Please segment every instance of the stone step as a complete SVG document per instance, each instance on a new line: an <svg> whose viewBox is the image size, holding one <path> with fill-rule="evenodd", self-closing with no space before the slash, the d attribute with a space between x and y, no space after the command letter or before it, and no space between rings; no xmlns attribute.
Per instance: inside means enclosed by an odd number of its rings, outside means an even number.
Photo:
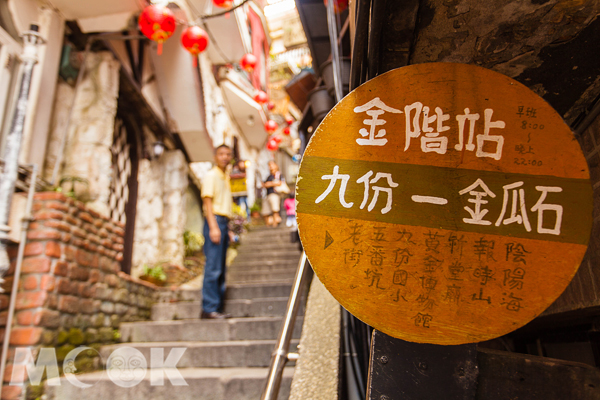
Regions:
<svg viewBox="0 0 600 400"><path fill-rule="evenodd" d="M272 266L276 268L284 268L297 266L299 262L298 259L294 260L273 260L269 259L261 260L245 260L236 258L232 264L230 268L245 268L250 270L256 267L260 268L264 268L266 266Z"/></svg>
<svg viewBox="0 0 600 400"><path fill-rule="evenodd" d="M128 387L122 387L125 380L120 381L118 377L111 380L107 372L101 371L77 375L78 381L93 387L83 387L69 383L66 378L60 378L60 386L51 386L46 383L45 392L48 400L146 400L150 399L155 400L255 400L260 398L268 372L268 368L182 368L177 370L185 381L184 385L174 386L169 380L165 370L158 369L153 371L158 375L164 377L164 382L161 386L155 382L151 382L151 374L147 372L141 381L134 386ZM284 367L283 378L278 400L288 400L294 367ZM139 382L135 380L129 384Z"/></svg>
<svg viewBox="0 0 600 400"><path fill-rule="evenodd" d="M241 367L268 367L277 342L276 340L248 340L244 341L210 342L171 342L149 343L131 343L102 346L99 351L104 368L111 355L116 351L115 356L119 355L128 358L141 353L147 363L147 368L153 368L151 364L152 357L151 353L162 352L162 360L169 360L169 355L172 364L168 367L187 368L218 368ZM297 352L298 339L290 342L290 352ZM179 349L184 353L179 353L174 349ZM162 367L165 365L155 365L154 367Z"/></svg>
<svg viewBox="0 0 600 400"><path fill-rule="evenodd" d="M283 226L279 226L275 228L271 227L263 226L257 226L255 227L251 227L248 232L247 234L253 235L262 234L267 234L281 232L286 232L292 229L289 227Z"/></svg>
<svg viewBox="0 0 600 400"><path fill-rule="evenodd" d="M289 296L291 289L291 284L288 282L282 283L274 282L260 284L258 283L247 284L241 283L232 283L227 285L226 299L249 299L275 297L285 297ZM191 290L180 290L172 291L164 289L159 295L158 304L179 302L198 301L202 300L201 290L197 289Z"/></svg>
<svg viewBox="0 0 600 400"><path fill-rule="evenodd" d="M240 255L239 253L235 260L252 261L260 261L262 260L279 261L298 260L302 254L298 252L272 251L248 253Z"/></svg>
<svg viewBox="0 0 600 400"><path fill-rule="evenodd" d="M298 243L262 243L258 246L259 245L248 245L242 241L242 244L236 249L240 255L250 253L266 251L283 251L301 253L301 251L299 248Z"/></svg>
<svg viewBox="0 0 600 400"><path fill-rule="evenodd" d="M225 303L225 312L232 314L233 317L270 317L283 316L288 302L288 297L281 297L277 298L265 298L249 299L227 300ZM153 321L164 321L190 319L197 319L200 314L201 308L201 301L195 301L193 302L161 303L153 305L151 312L151 317ZM301 316L303 312L303 306L299 311Z"/></svg>
<svg viewBox="0 0 600 400"><path fill-rule="evenodd" d="M264 239L281 239L290 243L292 232L290 229L286 228L286 229L271 230L263 231L252 231L247 234L242 236L242 242L245 243L249 241L263 240L263 243L267 241Z"/></svg>
<svg viewBox="0 0 600 400"><path fill-rule="evenodd" d="M225 320L199 320L153 321L122 323L120 329L122 342L147 342L214 341L243 340L268 340L277 338L281 328L282 317L249 317L247 318L233 318ZM298 317L294 328L294 338L299 338L302 325L302 317Z"/></svg>
<svg viewBox="0 0 600 400"><path fill-rule="evenodd" d="M260 247L265 244L282 246L292 244L291 239L291 233L287 233L283 234L270 236L251 236L245 237L241 239L241 247L251 246L254 247Z"/></svg>
<svg viewBox="0 0 600 400"><path fill-rule="evenodd" d="M284 281L292 281L295 275L295 270L291 269L285 270L281 270L268 271L246 271L248 272L237 271L231 272L227 274L227 281L231 283L240 283L261 282Z"/></svg>
<svg viewBox="0 0 600 400"><path fill-rule="evenodd" d="M282 297L289 297L291 291L292 285L291 283L254 283L250 284L231 284L227 286L227 290L225 296L226 300L233 299L252 299L259 298Z"/></svg>
<svg viewBox="0 0 600 400"><path fill-rule="evenodd" d="M255 299L251 300L230 300L225 303L225 311L235 316L246 317L257 317L284 316L289 298L287 297L282 297L278 298ZM304 302L301 302L298 313L298 317L304 315Z"/></svg>
<svg viewBox="0 0 600 400"><path fill-rule="evenodd" d="M227 268L227 272L257 272L261 271L264 272L276 270L289 270L296 271L298 264L297 262L291 263L291 262L283 265L274 263L262 263L249 267L242 264L233 264Z"/></svg>

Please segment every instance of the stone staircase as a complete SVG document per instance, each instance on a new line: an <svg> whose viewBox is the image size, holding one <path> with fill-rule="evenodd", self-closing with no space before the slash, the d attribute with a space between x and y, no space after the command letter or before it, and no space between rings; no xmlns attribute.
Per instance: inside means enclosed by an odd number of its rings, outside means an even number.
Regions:
<svg viewBox="0 0 600 400"><path fill-rule="evenodd" d="M290 234L288 228L255 227L243 240L235 260L228 270L225 311L234 317L227 320L199 320L201 292L196 290L164 291L162 301L152 307L152 321L121 324L120 328L123 344L103 346L99 351L103 363L116 354L124 355L126 364L141 354L146 361L148 369L133 365L126 366L115 382L113 370L76 375L79 381L93 387L81 388L61 378L61 386L46 386L47 399L124 400L145 399L244 400L258 400L266 380L271 355L276 343L300 254L297 244L290 243ZM285 368L279 399L287 399L294 370L293 362ZM292 352L296 348L301 331L303 310L302 308L295 327L294 341L290 344ZM176 376L176 370L185 381L185 385L174 385L168 378ZM177 369L169 368L169 357L175 360ZM153 364L153 353L155 360L165 361L165 365ZM131 381L132 387L122 387Z"/></svg>

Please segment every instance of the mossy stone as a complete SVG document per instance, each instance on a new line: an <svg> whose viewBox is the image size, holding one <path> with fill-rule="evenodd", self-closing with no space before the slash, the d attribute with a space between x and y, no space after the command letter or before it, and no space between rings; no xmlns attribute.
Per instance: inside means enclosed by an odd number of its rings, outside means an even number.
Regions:
<svg viewBox="0 0 600 400"><path fill-rule="evenodd" d="M77 328L71 328L69 332L69 343L76 346L83 344L85 341L85 335L81 329Z"/></svg>
<svg viewBox="0 0 600 400"><path fill-rule="evenodd" d="M58 331L58 332L56 340L56 344L60 346L61 345L65 344L68 340L69 338L69 333L62 329Z"/></svg>
<svg viewBox="0 0 600 400"><path fill-rule="evenodd" d="M57 361L60 362L64 361L68 353L74 349L76 347L70 344L64 344L56 349L56 351Z"/></svg>

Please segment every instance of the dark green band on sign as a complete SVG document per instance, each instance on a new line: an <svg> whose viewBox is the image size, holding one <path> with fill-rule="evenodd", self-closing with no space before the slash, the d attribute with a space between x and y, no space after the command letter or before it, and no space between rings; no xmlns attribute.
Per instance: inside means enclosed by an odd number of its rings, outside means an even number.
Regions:
<svg viewBox="0 0 600 400"><path fill-rule="evenodd" d="M591 228L592 192L589 180L560 178L556 177L471 170L394 163L347 160L309 156L302 161L298 186L298 212L302 213L442 229L587 245ZM336 165L338 169L337 181L329 194L324 195L333 180L321 177L333 175ZM388 208L388 194L391 190L392 202ZM340 194L343 183L346 187L342 200ZM324 198L319 202L315 201L320 197Z"/></svg>

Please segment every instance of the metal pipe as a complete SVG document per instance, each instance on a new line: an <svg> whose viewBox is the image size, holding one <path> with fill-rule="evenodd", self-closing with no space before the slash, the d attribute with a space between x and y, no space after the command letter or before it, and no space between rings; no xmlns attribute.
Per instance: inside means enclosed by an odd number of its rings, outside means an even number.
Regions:
<svg viewBox="0 0 600 400"><path fill-rule="evenodd" d="M18 96L5 151L5 163L0 182L0 286L4 281L3 277L9 269L10 262L7 251L8 234L10 230L8 223L12 199L18 175L18 167L19 155L22 143L23 133L33 69L38 60L38 45L44 42L39 34L37 25L31 25L30 30L23 33L24 47L21 57L23 61L23 67Z"/></svg>
<svg viewBox="0 0 600 400"><path fill-rule="evenodd" d="M340 74L340 68L339 49L337 43L337 26L334 8L334 1L327 1L327 17L331 51L333 74L336 102L339 102L343 97L342 84Z"/></svg>
<svg viewBox="0 0 600 400"><path fill-rule="evenodd" d="M296 272L286 310L282 327L278 340L276 348L272 355L269 372L266 384L260 400L275 400L277 399L283 373L286 362L290 359L295 359L296 356L289 353L289 347L293 334L293 330L300 303L301 293L307 277L307 273L309 269L306 254L303 252Z"/></svg>
<svg viewBox="0 0 600 400"><path fill-rule="evenodd" d="M368 80L372 79L379 74L380 56L380 40L383 27L383 23L385 10L385 0L372 0L370 20L370 24L368 44Z"/></svg>
<svg viewBox="0 0 600 400"><path fill-rule="evenodd" d="M21 222L21 234L17 257L16 265L14 274L11 294L10 298L3 342L2 358L0 364L0 376L4 378L10 340L12 326L21 270L29 225L32 220L32 216L31 212L33 203L33 199L36 187L38 168L37 164L33 164L26 206L26 211ZM1 398L3 384L0 387L0 396Z"/></svg>
<svg viewBox="0 0 600 400"><path fill-rule="evenodd" d="M351 69L350 90L353 90L363 82L362 78L366 69L365 62L365 50L368 44L368 40L370 4L370 0L358 0L357 4L356 31L353 43Z"/></svg>

